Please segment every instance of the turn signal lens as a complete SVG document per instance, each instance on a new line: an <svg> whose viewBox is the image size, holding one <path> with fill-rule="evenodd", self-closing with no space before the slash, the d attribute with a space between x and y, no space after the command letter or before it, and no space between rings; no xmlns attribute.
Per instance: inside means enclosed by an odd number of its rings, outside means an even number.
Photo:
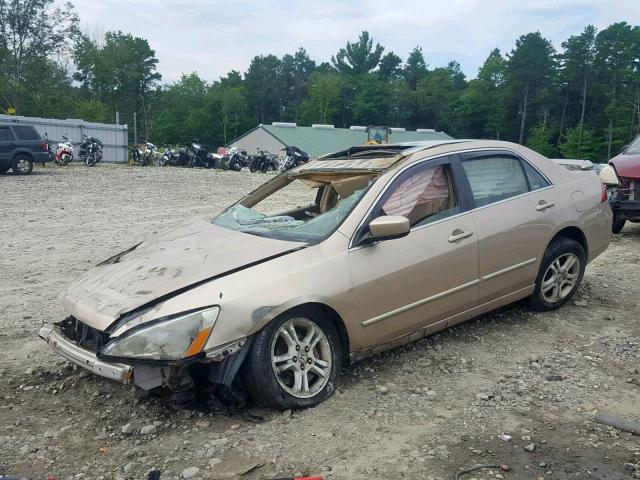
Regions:
<svg viewBox="0 0 640 480"><path fill-rule="evenodd" d="M203 349L208 339L212 329L212 327L210 326L199 331L195 337L191 344L185 353L185 357L189 357L200 353Z"/></svg>

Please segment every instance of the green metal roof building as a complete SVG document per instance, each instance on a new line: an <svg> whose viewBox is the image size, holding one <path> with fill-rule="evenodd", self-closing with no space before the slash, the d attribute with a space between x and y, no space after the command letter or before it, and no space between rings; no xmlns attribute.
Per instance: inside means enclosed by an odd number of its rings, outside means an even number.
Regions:
<svg viewBox="0 0 640 480"><path fill-rule="evenodd" d="M260 149L276 154L282 154L281 150L288 145L294 145L307 152L312 159L326 154L353 146L361 145L365 142L367 134L365 126L353 126L349 128L336 128L332 125L326 125L298 126L294 123L275 122L270 125L261 124L230 142L227 146L236 146L241 149L245 149L249 153L253 153ZM403 128L392 128L389 142L396 143L430 140L444 140L453 138L447 134L430 129L419 129L415 131L407 131Z"/></svg>

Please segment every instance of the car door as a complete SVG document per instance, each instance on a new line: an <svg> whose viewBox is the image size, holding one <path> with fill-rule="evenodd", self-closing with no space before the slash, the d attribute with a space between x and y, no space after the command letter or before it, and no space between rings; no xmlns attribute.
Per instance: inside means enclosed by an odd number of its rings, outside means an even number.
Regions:
<svg viewBox="0 0 640 480"><path fill-rule="evenodd" d="M410 166L391 180L356 233L348 257L352 278L355 325L358 345L372 346L384 343L411 332L426 333L443 327L448 317L473 308L477 302L478 264L478 251L473 214L469 212L468 195L458 187L458 179L461 175L459 162L452 163L448 156ZM403 237L358 247L359 238L367 234L369 221L382 215L403 215L410 219L411 232Z"/></svg>
<svg viewBox="0 0 640 480"><path fill-rule="evenodd" d="M554 221L550 211L555 207L553 185L527 161L511 151L498 150L472 152L461 154L462 167L469 185L475 207L473 214L477 228L477 235L479 250L479 303L482 304L529 287L534 283L537 275L541 248L546 243L554 229Z"/></svg>
<svg viewBox="0 0 640 480"><path fill-rule="evenodd" d="M5 164L11 160L11 154L15 146L15 142L11 130L9 126L0 126L0 162Z"/></svg>

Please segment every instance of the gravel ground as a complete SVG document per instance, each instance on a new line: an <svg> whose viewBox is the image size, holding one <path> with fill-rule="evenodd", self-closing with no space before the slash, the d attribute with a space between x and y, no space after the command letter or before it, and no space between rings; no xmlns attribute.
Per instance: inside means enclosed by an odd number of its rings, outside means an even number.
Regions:
<svg viewBox="0 0 640 480"><path fill-rule="evenodd" d="M41 324L64 318L57 295L69 281L98 262L144 239L148 235L192 214L210 218L217 210L264 181L265 175L201 170L100 166L90 169L75 165L65 168L36 168L32 176L0 175L0 232L3 246L0 265L0 474L21 474L36 478L52 473L62 479L142 479L152 468L162 470L162 478L264 478L316 473L332 479L451 479L461 469L480 464L508 464L509 472L490 467L461 476L465 479L499 479L640 478L640 437L592 422L598 409L640 421L640 317L640 227L632 225L613 240L609 250L589 266L581 289L572 303L555 313L535 313L523 305L514 305L346 368L337 394L316 408L286 413L253 409L233 413L215 410L174 411L152 399L137 400L128 388L80 371L54 355L36 335ZM508 442L498 438L499 433L513 437Z"/></svg>

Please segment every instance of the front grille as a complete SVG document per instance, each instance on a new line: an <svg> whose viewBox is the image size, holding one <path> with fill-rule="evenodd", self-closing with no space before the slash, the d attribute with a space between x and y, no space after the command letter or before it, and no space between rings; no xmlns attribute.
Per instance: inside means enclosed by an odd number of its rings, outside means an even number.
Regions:
<svg viewBox="0 0 640 480"><path fill-rule="evenodd" d="M630 178L620 177L620 186L618 190L618 199L621 200L636 201L640 200L640 180Z"/></svg>
<svg viewBox="0 0 640 480"><path fill-rule="evenodd" d="M100 348L108 341L108 335L82 322L73 316L70 316L61 322L57 323L60 328L63 335L76 343L81 347L92 352L96 352Z"/></svg>

